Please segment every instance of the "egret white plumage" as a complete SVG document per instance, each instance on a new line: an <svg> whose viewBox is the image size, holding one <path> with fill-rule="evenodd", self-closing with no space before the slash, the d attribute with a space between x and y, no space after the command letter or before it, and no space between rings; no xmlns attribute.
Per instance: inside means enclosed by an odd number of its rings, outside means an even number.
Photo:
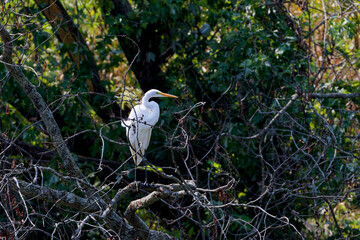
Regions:
<svg viewBox="0 0 360 240"><path fill-rule="evenodd" d="M130 150L132 154L135 164L139 165L143 159L145 151L148 147L151 137L152 129L159 119L160 113L160 109L158 104L154 101L150 101L151 98L158 97L166 97L177 98L177 96L165 93L155 89L153 89L146 92L142 100L140 105L136 105L131 111L127 120L124 120L121 125L126 128L126 134L130 144Z"/></svg>

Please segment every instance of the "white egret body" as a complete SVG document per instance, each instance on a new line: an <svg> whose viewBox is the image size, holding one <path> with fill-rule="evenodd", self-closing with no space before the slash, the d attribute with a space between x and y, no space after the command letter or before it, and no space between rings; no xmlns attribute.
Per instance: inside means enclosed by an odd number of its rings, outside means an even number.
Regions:
<svg viewBox="0 0 360 240"><path fill-rule="evenodd" d="M177 96L167 94L155 89L153 89L146 92L142 100L140 105L136 105L131 111L127 120L124 120L121 125L126 128L126 134L130 144L130 150L132 154L134 161L138 166L141 162L145 153L145 151L148 147L150 140L152 128L159 120L160 112L159 105L154 101L150 101L150 98L157 97L166 97L177 98Z"/></svg>

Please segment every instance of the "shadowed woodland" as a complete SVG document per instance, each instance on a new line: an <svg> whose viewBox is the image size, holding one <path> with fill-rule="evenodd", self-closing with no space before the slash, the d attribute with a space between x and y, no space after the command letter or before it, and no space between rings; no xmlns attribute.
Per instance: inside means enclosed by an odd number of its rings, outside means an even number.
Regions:
<svg viewBox="0 0 360 240"><path fill-rule="evenodd" d="M11 239L303 239L358 239L360 234L359 185L359 130L360 2L353 0L294 0L290 1L272 0L191 1L169 0L0 0L0 238ZM121 124L150 88L178 96L178 99L154 99L160 106L160 119L152 129L152 136L143 162L138 166L134 164L125 130Z"/></svg>

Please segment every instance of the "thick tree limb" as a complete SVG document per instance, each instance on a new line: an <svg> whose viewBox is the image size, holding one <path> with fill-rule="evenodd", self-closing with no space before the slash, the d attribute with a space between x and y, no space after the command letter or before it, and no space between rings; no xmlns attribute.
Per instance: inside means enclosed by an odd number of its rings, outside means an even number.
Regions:
<svg viewBox="0 0 360 240"><path fill-rule="evenodd" d="M146 185L138 181L139 182L133 182L131 183L127 186L119 190L115 196L110 202L106 210L104 211L103 216L105 216L121 198L132 190L137 188L145 190L149 190L150 187L152 191L154 191L162 192L168 195L174 194L176 192L180 192L178 191L184 190L184 186L183 186L179 184L171 184L167 185L161 184L146 184ZM185 183L190 189L194 190L196 187L195 183L192 181L185 181Z"/></svg>
<svg viewBox="0 0 360 240"><path fill-rule="evenodd" d="M57 204L68 207L85 212L89 212L91 213L96 212L100 210L99 205L92 201L87 198L82 198L75 194L68 192L49 188L35 184L25 182L21 180L17 180L16 178L11 178L9 182L10 189L15 192L19 191L28 198L35 198L39 200L44 200L52 203Z"/></svg>
<svg viewBox="0 0 360 240"><path fill-rule="evenodd" d="M148 195L140 199L135 200L130 203L127 208L124 214L127 221L135 228L139 230L139 234L143 239L147 239L150 233L149 228L136 214L136 211L150 206L154 203L162 199L169 198L177 198L185 196L188 193L184 190L184 187L179 184L161 185L163 184L156 184L153 186L159 190L154 191ZM195 182L189 181L186 185L192 189L196 189Z"/></svg>

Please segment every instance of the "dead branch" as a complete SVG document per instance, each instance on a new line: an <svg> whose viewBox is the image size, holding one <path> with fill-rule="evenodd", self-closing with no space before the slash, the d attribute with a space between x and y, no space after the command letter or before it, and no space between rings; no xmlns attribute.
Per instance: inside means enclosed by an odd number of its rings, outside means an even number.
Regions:
<svg viewBox="0 0 360 240"><path fill-rule="evenodd" d="M154 186L157 190L142 198L132 201L128 206L124 214L127 221L135 228L139 230L139 234L143 239L147 239L149 235L149 227L136 215L136 211L150 206L156 202L162 199L171 198L179 198L184 196L188 194L185 187L178 184L162 185L164 184L155 184ZM190 188L195 189L195 185L193 181L189 181L189 184L185 184Z"/></svg>
<svg viewBox="0 0 360 240"><path fill-rule="evenodd" d="M58 204L78 210L85 212L96 212L100 210L99 206L93 201L91 201L87 198L83 198L73 193L68 192L59 190L52 189L44 186L40 186L36 184L30 183L24 182L26 181L19 180L14 177L9 180L9 185L11 190L15 192L19 192L28 198L35 198L40 200L44 200L49 202Z"/></svg>
<svg viewBox="0 0 360 240"><path fill-rule="evenodd" d="M309 95L312 98L344 98L342 99L351 98L356 98L360 97L360 93L351 93L347 94L341 93L313 93Z"/></svg>

